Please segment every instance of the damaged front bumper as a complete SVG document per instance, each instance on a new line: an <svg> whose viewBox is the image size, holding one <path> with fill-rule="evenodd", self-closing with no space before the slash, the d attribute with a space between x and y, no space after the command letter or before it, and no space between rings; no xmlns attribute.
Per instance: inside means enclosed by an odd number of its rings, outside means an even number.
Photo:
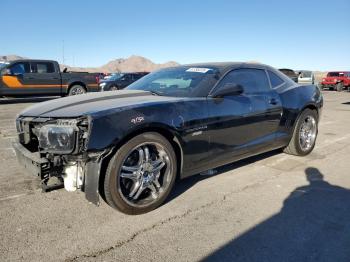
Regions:
<svg viewBox="0 0 350 262"><path fill-rule="evenodd" d="M106 152L102 152L99 154L94 154L94 158L89 158L84 161L72 161L64 165L58 167L53 165L48 159L40 157L40 154L31 152L19 142L14 142L13 146L19 163L24 167L27 172L40 178L42 187L45 192L55 189L65 187L67 191L75 191L76 189L80 189L85 193L86 199L96 205L100 205L99 192L99 180L101 169L102 161L104 158ZM55 177L62 182L51 186L46 183L53 177Z"/></svg>

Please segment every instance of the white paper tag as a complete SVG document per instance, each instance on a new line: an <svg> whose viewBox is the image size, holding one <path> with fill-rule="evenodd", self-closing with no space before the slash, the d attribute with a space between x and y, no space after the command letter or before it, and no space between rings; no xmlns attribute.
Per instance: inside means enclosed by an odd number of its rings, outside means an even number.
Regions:
<svg viewBox="0 0 350 262"><path fill-rule="evenodd" d="M188 72L193 72L202 73L206 73L210 70L211 70L213 69L205 68L198 68L192 67L194 68L190 68L185 71Z"/></svg>

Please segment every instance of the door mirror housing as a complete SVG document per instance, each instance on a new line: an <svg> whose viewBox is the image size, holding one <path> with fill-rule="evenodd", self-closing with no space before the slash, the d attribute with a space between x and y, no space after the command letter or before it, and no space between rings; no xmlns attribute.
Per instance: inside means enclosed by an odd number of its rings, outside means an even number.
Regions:
<svg viewBox="0 0 350 262"><path fill-rule="evenodd" d="M211 95L215 98L218 98L228 96L234 96L242 94L244 90L242 86L234 83L227 83L222 87L220 88Z"/></svg>

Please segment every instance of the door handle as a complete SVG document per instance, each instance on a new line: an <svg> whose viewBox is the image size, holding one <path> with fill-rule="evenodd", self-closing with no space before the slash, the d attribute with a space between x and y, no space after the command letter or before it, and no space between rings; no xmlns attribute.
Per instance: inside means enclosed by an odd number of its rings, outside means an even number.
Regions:
<svg viewBox="0 0 350 262"><path fill-rule="evenodd" d="M273 98L269 100L269 104L273 105L277 105L278 103L278 101L274 98Z"/></svg>

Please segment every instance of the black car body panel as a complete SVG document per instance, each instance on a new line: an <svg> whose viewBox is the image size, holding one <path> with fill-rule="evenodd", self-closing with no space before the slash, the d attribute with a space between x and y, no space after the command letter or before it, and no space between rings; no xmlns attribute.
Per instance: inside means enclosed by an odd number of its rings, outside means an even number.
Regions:
<svg viewBox="0 0 350 262"><path fill-rule="evenodd" d="M160 96L148 91L126 90L81 95L59 99L38 104L20 113L19 119L27 118L54 119L69 119L86 118L89 122L89 132L85 150L88 154L104 154L108 151L117 149L136 134L149 130L159 132L169 139L176 149L180 166L180 174L182 178L250 156L286 146L290 141L296 121L304 108L316 109L320 116L323 105L323 99L319 89L314 85L300 86L278 71L268 66L257 64L225 63L223 64L210 64L190 65L185 67L209 67L217 69L216 82L211 88L206 96L180 97ZM214 97L215 90L220 87L220 83L229 73L241 69L257 69L268 74L275 74L281 81L280 85L272 87L272 79L268 78L270 87L267 91L223 97ZM85 177L94 188L89 188L89 200L97 198L90 192L98 192L97 183L98 179L90 172L90 177ZM99 170L103 157L92 160L95 164L89 164L94 171ZM95 176L101 176L99 171Z"/></svg>
<svg viewBox="0 0 350 262"><path fill-rule="evenodd" d="M25 59L23 60L19 60L13 61L5 66L2 67L0 71L1 74L0 79L0 96L17 96L60 95L64 95L68 94L70 88L75 85L83 86L87 92L93 92L100 91L98 83L99 79L99 73L75 72L61 72L59 65L56 61L48 60L41 60Z"/></svg>

